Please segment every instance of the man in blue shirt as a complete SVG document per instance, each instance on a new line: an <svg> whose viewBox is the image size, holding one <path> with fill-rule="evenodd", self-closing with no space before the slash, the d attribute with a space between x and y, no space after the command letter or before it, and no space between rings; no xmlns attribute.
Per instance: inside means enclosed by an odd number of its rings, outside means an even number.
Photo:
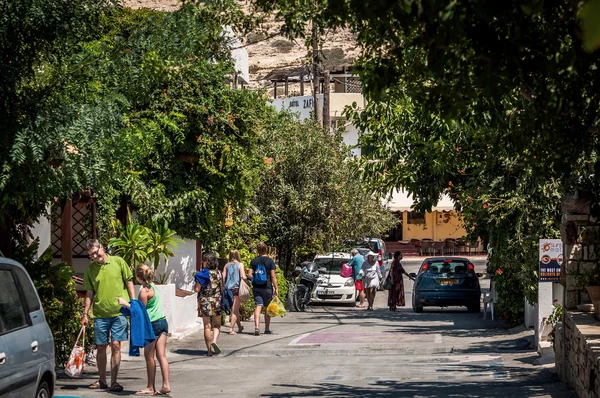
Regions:
<svg viewBox="0 0 600 398"><path fill-rule="evenodd" d="M359 295L360 301L358 307L364 307L365 294L364 289L362 283L362 277L359 273L360 270L364 261L364 257L361 255L357 249L352 249L351 252L352 258L349 264L353 269L353 277L355 281L355 288Z"/></svg>

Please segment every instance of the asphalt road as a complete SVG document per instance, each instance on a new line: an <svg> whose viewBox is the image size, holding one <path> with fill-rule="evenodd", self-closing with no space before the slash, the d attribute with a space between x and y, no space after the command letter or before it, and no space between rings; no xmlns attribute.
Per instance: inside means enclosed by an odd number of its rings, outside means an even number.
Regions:
<svg viewBox="0 0 600 398"><path fill-rule="evenodd" d="M354 307L312 306L304 313L289 312L285 317L275 319L272 324L273 335L254 336L251 322L244 322L246 330L242 334L221 336L219 343L224 352L209 359L200 332L180 340L170 339L168 345L168 356L171 366L172 397L212 396L217 397L407 397L576 397L574 393L555 377L552 365L538 366L533 363L538 357L532 348L533 332L522 328L507 330L501 322L483 318L482 314L467 313L465 308L425 309L424 313L414 314L408 305L395 314L386 309L387 292L378 292L375 311L370 312ZM145 386L146 374L143 358L131 358L124 354L119 381L125 388L125 392L116 395L130 395ZM82 380L60 379L56 396L107 397L112 393L87 390L86 386L97 378L94 367L88 367ZM408 270L419 265L404 261ZM405 301L410 305L410 294Z"/></svg>

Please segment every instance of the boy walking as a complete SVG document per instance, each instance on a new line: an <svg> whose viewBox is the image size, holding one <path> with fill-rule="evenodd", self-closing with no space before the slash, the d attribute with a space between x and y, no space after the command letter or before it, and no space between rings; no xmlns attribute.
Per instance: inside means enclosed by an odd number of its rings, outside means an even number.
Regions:
<svg viewBox="0 0 600 398"><path fill-rule="evenodd" d="M271 301L273 296L278 294L277 282L275 273L276 267L274 262L270 257L266 256L267 250L267 245L261 242L257 246L258 256L251 260L248 272L248 278L252 281L254 298L256 306L254 313L255 333L256 337L260 335L260 319L261 311L263 306L268 306ZM270 316L265 313L265 334L271 334L270 325Z"/></svg>

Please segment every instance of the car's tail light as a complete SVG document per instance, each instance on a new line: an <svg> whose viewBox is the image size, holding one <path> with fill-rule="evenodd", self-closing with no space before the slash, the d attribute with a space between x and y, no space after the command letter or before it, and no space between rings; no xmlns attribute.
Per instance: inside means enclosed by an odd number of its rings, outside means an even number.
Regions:
<svg viewBox="0 0 600 398"><path fill-rule="evenodd" d="M383 264L383 260L382 251L380 248L378 251L378 256L379 266L382 266Z"/></svg>
<svg viewBox="0 0 600 398"><path fill-rule="evenodd" d="M448 259L443 260L444 263L450 263L454 260Z"/></svg>
<svg viewBox="0 0 600 398"><path fill-rule="evenodd" d="M424 264L422 267L423 272L427 271L429 267L429 264Z"/></svg>
<svg viewBox="0 0 600 398"><path fill-rule="evenodd" d="M475 271L474 269L474 265L472 263L468 263L468 267L469 271L475 272L473 271Z"/></svg>

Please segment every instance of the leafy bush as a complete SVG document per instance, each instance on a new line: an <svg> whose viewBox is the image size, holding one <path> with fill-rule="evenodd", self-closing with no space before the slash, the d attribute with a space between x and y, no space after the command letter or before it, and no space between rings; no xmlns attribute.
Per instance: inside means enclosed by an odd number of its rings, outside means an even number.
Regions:
<svg viewBox="0 0 600 398"><path fill-rule="evenodd" d="M66 364L81 327L80 320L83 313L83 299L77 297L75 283L72 278L73 270L67 263L63 262L53 265L53 251L51 246L36 260L35 256L39 246L39 240L37 239L27 247L26 241L16 245L14 259L25 267L33 281L41 300L46 319L49 325L55 341L55 357L57 366L62 367ZM86 348L90 349L94 345L93 328L89 327L86 331Z"/></svg>

